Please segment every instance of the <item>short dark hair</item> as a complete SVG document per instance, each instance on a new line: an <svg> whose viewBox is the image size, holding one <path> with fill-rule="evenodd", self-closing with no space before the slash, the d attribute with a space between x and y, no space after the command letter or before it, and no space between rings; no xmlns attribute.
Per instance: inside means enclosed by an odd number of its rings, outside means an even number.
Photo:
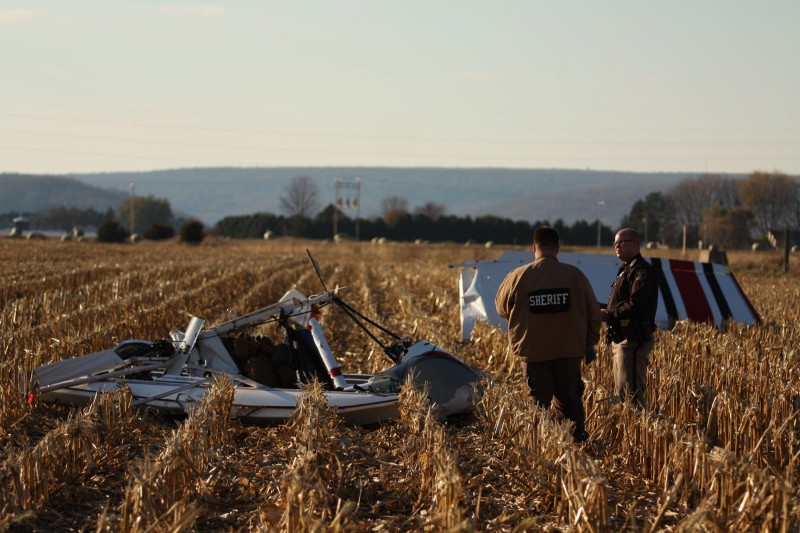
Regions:
<svg viewBox="0 0 800 533"><path fill-rule="evenodd" d="M635 239L636 242L640 242L640 237L637 231L631 228L622 228L617 231L617 233L624 233L628 234L631 238Z"/></svg>
<svg viewBox="0 0 800 533"><path fill-rule="evenodd" d="M540 226L535 229L533 239L533 243L538 246L545 247L557 247L559 244L559 236L557 231L553 228L549 226Z"/></svg>

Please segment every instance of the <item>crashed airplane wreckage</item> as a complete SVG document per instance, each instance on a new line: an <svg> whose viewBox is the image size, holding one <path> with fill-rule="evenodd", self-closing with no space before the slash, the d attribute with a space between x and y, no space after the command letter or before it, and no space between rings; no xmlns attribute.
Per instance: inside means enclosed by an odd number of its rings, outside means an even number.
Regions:
<svg viewBox="0 0 800 533"><path fill-rule="evenodd" d="M659 300L656 315L656 322L659 329L671 329L676 321L685 320L714 323L721 328L728 321L750 325L758 323L761 319L733 275L723 265L665 258L645 257L659 274ZM448 266L460 269L459 283L462 342L468 341L477 320L482 320L506 330L507 322L497 314L495 307L495 296L503 279L512 270L534 260L533 251L506 251L496 260L470 261ZM557 260L578 267L587 277L599 302L607 302L610 292L610 286L623 263L614 255L566 252L560 252Z"/></svg>
<svg viewBox="0 0 800 533"><path fill-rule="evenodd" d="M234 385L234 395L231 416L253 423L283 422L292 416L305 384L317 380L322 383L328 404L350 423L363 425L376 423L398 417L398 394L409 375L418 386L428 383L430 399L440 418L469 411L481 373L438 346L423 340L413 342L408 338L400 338L361 314L340 299L335 292L326 289L324 293L307 297L292 289L277 303L203 331L204 320L194 316L185 332L173 330L168 341L126 340L110 349L38 367L33 371L41 401L77 405L90 404L97 394L114 391L122 386L130 387L134 405L142 405L164 414L183 416L207 394L216 376L224 376ZM366 322L394 338L394 344L382 346L394 365L374 375L342 373L315 316L319 308L328 304L336 304L378 343L378 338L365 326ZM267 337L248 334L253 327L278 321L286 337L276 343Z"/></svg>

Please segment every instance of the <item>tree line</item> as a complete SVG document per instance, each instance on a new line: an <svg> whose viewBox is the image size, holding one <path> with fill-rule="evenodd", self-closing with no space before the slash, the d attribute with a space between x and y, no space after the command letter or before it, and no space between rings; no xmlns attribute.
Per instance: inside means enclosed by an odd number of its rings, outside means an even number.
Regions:
<svg viewBox="0 0 800 533"><path fill-rule="evenodd" d="M346 206L330 204L319 210L319 189L309 176L296 176L290 183L285 195L280 198L283 214L260 213L222 218L210 231L223 237L244 239L271 236L290 236L314 239L346 238L369 240L383 238L396 241L465 242L508 244L530 244L535 226L546 224L556 228L565 244L584 246L612 243L615 230L596 219L592 221L579 220L569 225L562 220L517 221L492 215L458 217L446 214L446 205L432 202L410 209L406 198L391 195L382 201L380 216L362 218L347 215L358 207L356 199L348 199ZM635 202L619 226L636 229L644 241L660 243L675 247L683 245L684 234L687 246L710 245L731 249L748 247L755 241L768 240L770 235L779 237L788 229L794 239L800 229L800 181L781 172L755 171L740 179L707 173L684 179L665 192L653 192ZM111 207L105 214L89 209L59 207L38 213L23 213L33 219L35 226L68 231L77 226L98 227L98 236L110 240L123 240L132 235L158 240L175 236L176 229L189 227L196 239L198 230L206 231L199 221L178 219L173 215L169 200L151 196L126 199L119 208L118 216ZM12 218L20 213L0 215L0 224L9 226Z"/></svg>
<svg viewBox="0 0 800 533"><path fill-rule="evenodd" d="M382 201L382 216L360 219L344 213L358 207L352 199L345 205L329 204L319 211L319 190L309 176L296 176L289 184L286 195L279 199L285 214L262 213L224 217L214 227L214 233L229 238L262 238L266 236L290 236L314 239L347 238L363 240L384 239L397 241L462 242L509 244L530 244L535 227L542 224L553 225L559 232L564 243L572 245L591 245L596 243L598 227L605 242L611 242L613 234L609 227L580 220L570 225L559 219L551 224L547 221L517 221L492 215L458 217L446 214L446 205L429 202L410 211L407 200L399 196L388 197Z"/></svg>
<svg viewBox="0 0 800 533"><path fill-rule="evenodd" d="M713 174L702 174L684 179L665 192L653 192L635 202L630 211L620 222L620 227L630 227L638 231L644 242L677 247L684 245L707 247L711 245L732 249L750 247L754 242L775 240L788 231L792 240L800 230L800 180L781 172L754 171L742 179ZM260 238L265 232L314 238L331 237L331 227L336 226L342 232L368 239L384 237L395 240L459 241L494 242L501 244L526 244L530 242L533 229L541 223L556 227L566 244L576 245L609 244L613 239L614 230L596 220L592 223L581 219L568 226L562 220L527 222L486 215L473 218L448 216L444 205L431 202L410 211L406 199L398 196L387 197L382 203L382 216L356 221L342 214L341 206L330 205L318 212L318 189L308 176L297 176L291 182L286 196L280 200L287 217L265 213L223 219L214 228L219 234L234 238Z"/></svg>
<svg viewBox="0 0 800 533"><path fill-rule="evenodd" d="M701 245L705 247L712 245L729 249L749 248L754 242L767 241L772 237L780 238L788 230L791 239L796 239L800 228L800 180L778 171L772 172L755 171L740 179L712 174L699 175L680 181L667 192L654 192L635 202L630 212L621 222L621 226L635 228L645 240L658 242L673 246L682 246L685 227L687 246Z"/></svg>
<svg viewBox="0 0 800 533"><path fill-rule="evenodd" d="M534 227L542 224L553 225L566 245L595 245L597 238L597 224L580 220L568 226L561 218L552 223L545 221L527 222L487 215L477 217L445 215L433 218L421 213L403 213L390 218L376 217L359 220L356 232L356 219L339 213L337 221L338 236L333 236L333 205L331 204L312 218L299 215L286 216L267 213L224 217L213 227L214 234L237 239L289 236L316 239L347 238L364 240L385 239L396 241L461 242L508 244L531 244ZM610 243L613 238L612 228L601 224L601 237L605 243Z"/></svg>
<svg viewBox="0 0 800 533"><path fill-rule="evenodd" d="M172 238L178 235L181 241L192 243L201 242L205 235L205 226L199 220L176 218L173 214L169 200L150 196L126 199L119 207L119 214L110 206L104 214L92 208L60 207L51 208L34 213L26 212L0 213L0 227L10 227L14 219L21 216L31 220L33 230L43 229L64 231L66 235L82 236L87 228L96 229L97 240L103 242L122 242L134 239L163 240Z"/></svg>

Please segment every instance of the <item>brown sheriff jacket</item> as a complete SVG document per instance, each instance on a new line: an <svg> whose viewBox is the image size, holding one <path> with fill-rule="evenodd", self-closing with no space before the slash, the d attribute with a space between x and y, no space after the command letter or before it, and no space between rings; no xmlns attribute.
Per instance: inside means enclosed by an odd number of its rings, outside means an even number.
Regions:
<svg viewBox="0 0 800 533"><path fill-rule="evenodd" d="M495 302L499 315L508 320L508 336L512 354L523 358L530 363L562 358L583 357L586 346L593 346L598 342L601 319L600 308L588 279L577 267L563 263L552 257L542 257L529 264L518 268L508 274L499 287Z"/></svg>

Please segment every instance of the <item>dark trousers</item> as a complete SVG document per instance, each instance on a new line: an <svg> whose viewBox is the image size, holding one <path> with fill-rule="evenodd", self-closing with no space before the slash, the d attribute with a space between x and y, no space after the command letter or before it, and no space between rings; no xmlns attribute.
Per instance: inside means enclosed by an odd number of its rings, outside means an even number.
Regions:
<svg viewBox="0 0 800 533"><path fill-rule="evenodd" d="M646 408L645 394L647 371L651 353L654 346L654 342L635 343L627 341L612 344L614 356L613 367L616 393L622 400L630 399L641 408Z"/></svg>
<svg viewBox="0 0 800 533"><path fill-rule="evenodd" d="M573 436L579 441L584 441L587 437L585 430L585 413L582 398L584 386L581 376L581 357L556 359L542 362L527 362L525 368L525 376L531 396L536 402L546 409L553 408L559 417L568 419L574 422Z"/></svg>

